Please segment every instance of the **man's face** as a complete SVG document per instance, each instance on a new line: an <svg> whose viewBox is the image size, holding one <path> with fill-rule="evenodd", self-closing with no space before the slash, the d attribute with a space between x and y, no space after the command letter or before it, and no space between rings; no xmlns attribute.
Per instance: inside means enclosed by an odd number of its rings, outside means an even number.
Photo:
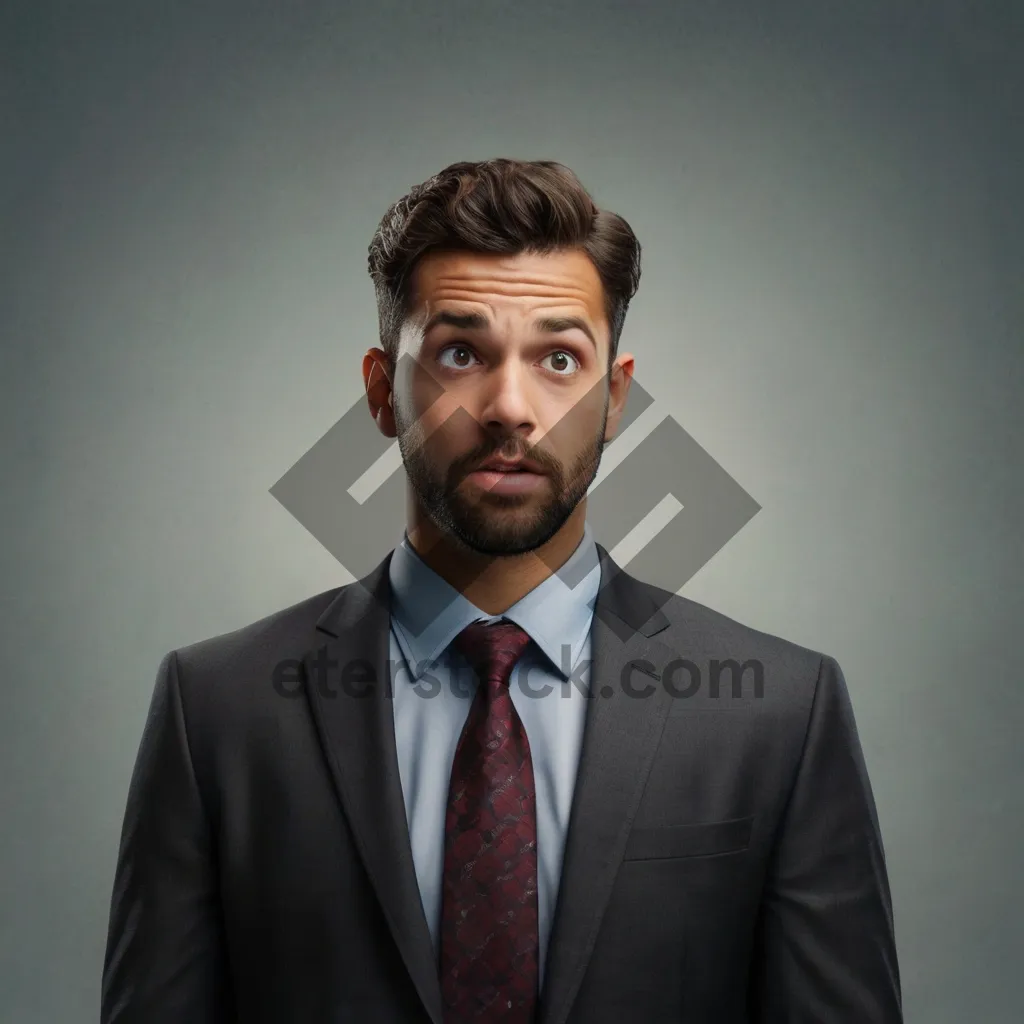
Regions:
<svg viewBox="0 0 1024 1024"><path fill-rule="evenodd" d="M598 470L607 427L609 333L601 281L591 260L579 250L549 254L487 255L459 252L433 252L420 260L413 274L411 311L402 330L394 392L394 414L403 461L417 502L437 528L480 554L500 556L533 551L556 534L585 495ZM478 466L492 457L533 460L539 472L480 472Z"/></svg>

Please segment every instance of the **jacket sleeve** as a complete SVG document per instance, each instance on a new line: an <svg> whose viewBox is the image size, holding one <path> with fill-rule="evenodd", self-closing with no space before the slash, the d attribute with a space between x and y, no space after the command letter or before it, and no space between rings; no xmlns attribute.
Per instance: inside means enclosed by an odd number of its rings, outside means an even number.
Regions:
<svg viewBox="0 0 1024 1024"><path fill-rule="evenodd" d="M801 759L769 863L754 950L749 998L752 1019L760 1024L900 1024L903 1018L890 893L876 809L842 669L832 657L822 656Z"/></svg>
<svg viewBox="0 0 1024 1024"><path fill-rule="evenodd" d="M162 658L130 785L115 872L101 990L101 1024L219 1024L233 1018L225 962L215 861L211 833L192 766L176 656L173 651Z"/></svg>

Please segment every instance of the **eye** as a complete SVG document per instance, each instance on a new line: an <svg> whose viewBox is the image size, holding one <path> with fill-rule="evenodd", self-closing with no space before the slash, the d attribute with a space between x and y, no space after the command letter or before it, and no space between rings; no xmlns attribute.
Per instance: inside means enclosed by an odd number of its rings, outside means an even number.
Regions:
<svg viewBox="0 0 1024 1024"><path fill-rule="evenodd" d="M467 355L472 358L474 358L472 351L467 345L459 343L447 346L438 354L438 361L447 368L452 369L461 369L468 365L461 360ZM448 353L458 353L458 358L455 365L444 362L444 356Z"/></svg>
<svg viewBox="0 0 1024 1024"><path fill-rule="evenodd" d="M580 365L575 356L568 352L563 350L559 350L546 357L546 359L554 359L560 364L564 364L569 361L567 365L557 365L551 369L557 374L563 376L571 375Z"/></svg>

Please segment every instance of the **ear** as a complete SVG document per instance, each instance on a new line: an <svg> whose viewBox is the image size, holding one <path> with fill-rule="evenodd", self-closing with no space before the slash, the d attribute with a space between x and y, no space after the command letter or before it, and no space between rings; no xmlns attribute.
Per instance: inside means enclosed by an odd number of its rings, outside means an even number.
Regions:
<svg viewBox="0 0 1024 1024"><path fill-rule="evenodd" d="M625 410L628 394L634 371L634 357L628 353L623 353L617 357L611 368L609 375L609 404L604 438L605 444L615 438L619 423Z"/></svg>
<svg viewBox="0 0 1024 1024"><path fill-rule="evenodd" d="M394 401L393 384L390 375L390 360L386 352L379 348L372 348L364 355L362 369L369 410L381 433L386 437L397 437L397 432L393 405Z"/></svg>

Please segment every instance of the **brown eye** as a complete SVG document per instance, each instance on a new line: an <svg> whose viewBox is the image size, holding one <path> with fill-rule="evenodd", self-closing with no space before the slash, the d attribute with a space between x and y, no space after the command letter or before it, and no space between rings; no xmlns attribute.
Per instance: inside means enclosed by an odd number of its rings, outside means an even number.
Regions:
<svg viewBox="0 0 1024 1024"><path fill-rule="evenodd" d="M438 358L442 365L446 365L450 368L460 369L465 367L467 363L463 361L466 357L472 358L472 352L467 346L459 344L457 345L451 345L442 350ZM456 354L456 362L454 366L450 364L445 364L443 356L450 353Z"/></svg>
<svg viewBox="0 0 1024 1024"><path fill-rule="evenodd" d="M560 375L567 376L574 372L580 365L573 355L563 350L559 350L546 358L556 361L551 368L556 374Z"/></svg>

